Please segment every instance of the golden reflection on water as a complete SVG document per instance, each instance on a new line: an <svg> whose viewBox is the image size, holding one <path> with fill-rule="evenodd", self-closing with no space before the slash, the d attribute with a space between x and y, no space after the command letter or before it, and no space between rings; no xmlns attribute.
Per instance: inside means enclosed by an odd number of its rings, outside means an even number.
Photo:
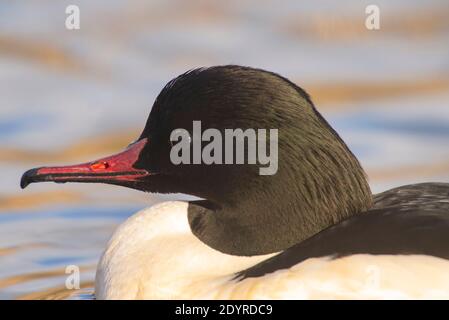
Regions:
<svg viewBox="0 0 449 320"><path fill-rule="evenodd" d="M80 282L80 289L67 289L65 285L61 286L53 287L37 292L28 293L17 296L16 299L21 300L33 299L48 300L76 298L79 297L83 299L92 299L94 298L93 294L94 282L90 281L88 282ZM53 269L44 271L22 274L1 279L0 280L0 289L2 289L19 284L21 284L38 280L47 279L58 277L64 279L68 276L63 269ZM81 266L80 269L81 272L89 271L95 269L95 266Z"/></svg>
<svg viewBox="0 0 449 320"><path fill-rule="evenodd" d="M344 13L341 10L334 12L327 11L325 15L321 13L312 15L305 18L299 13L286 18L284 23L281 24L281 28L291 35L301 37L309 37L326 41L356 41L366 36L366 29L363 23L360 23L362 17ZM446 32L449 25L449 7L433 8L422 8L419 10L412 10L405 8L393 14L382 10L382 5L380 5L381 9L382 19L381 27L382 33L377 34L382 37L386 35L422 40L428 38L433 38L436 34Z"/></svg>
<svg viewBox="0 0 449 320"><path fill-rule="evenodd" d="M124 148L139 135L135 129L130 129L128 130L120 130L119 132L113 131L100 135L81 140L62 149L50 152L40 151L7 147L0 148L0 161L7 161L16 163L57 162L72 161L82 161L88 159L93 160L91 157L107 154L112 152L116 152Z"/></svg>
<svg viewBox="0 0 449 320"><path fill-rule="evenodd" d="M55 191L38 192L30 193L26 193L7 195L0 195L0 210L8 211L10 210L19 211L25 209L35 209L42 206L53 203L78 203L82 202L86 198L83 195L74 191L64 190L53 190Z"/></svg>
<svg viewBox="0 0 449 320"><path fill-rule="evenodd" d="M316 104L321 109L344 109L352 105L354 109L354 102L361 101L368 101L415 96L429 95L449 92L449 77L436 76L427 78L425 77L413 79L406 79L394 81L370 82L346 83L312 83L307 90Z"/></svg>
<svg viewBox="0 0 449 320"><path fill-rule="evenodd" d="M35 41L34 42L29 39L22 39L9 37L0 34L0 55L10 55L16 57L37 62L51 68L66 70L71 70L79 68L78 63L75 59L71 57L69 53L55 46L49 44L45 44Z"/></svg>
<svg viewBox="0 0 449 320"><path fill-rule="evenodd" d="M80 283L80 289L76 290L69 290L61 286L48 289L37 292L34 292L18 296L16 299L19 300L59 300L76 299L91 300L95 299L94 292L94 283L92 282Z"/></svg>

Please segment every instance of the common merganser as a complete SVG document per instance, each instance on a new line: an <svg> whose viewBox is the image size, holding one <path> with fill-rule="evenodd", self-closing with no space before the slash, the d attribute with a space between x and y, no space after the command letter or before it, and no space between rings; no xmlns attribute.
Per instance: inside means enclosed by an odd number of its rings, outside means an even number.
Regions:
<svg viewBox="0 0 449 320"><path fill-rule="evenodd" d="M155 100L145 127L139 138L121 153L91 162L72 166L35 168L25 172L21 181L22 188L33 182L93 182L119 185L147 192L188 194L204 199L190 202L173 201L161 203L131 216L115 231L97 267L95 290L96 299L209 298L236 299L373 298L449 298L449 183L429 183L404 186L372 196L363 168L347 146L315 108L309 96L304 90L280 75L259 69L229 65L191 70L170 81ZM259 175L260 163L232 165L218 164L174 164L170 161L171 133L176 128L191 130L192 122L200 120L203 128L215 128L221 131L227 128L279 128L278 171L273 175Z"/></svg>

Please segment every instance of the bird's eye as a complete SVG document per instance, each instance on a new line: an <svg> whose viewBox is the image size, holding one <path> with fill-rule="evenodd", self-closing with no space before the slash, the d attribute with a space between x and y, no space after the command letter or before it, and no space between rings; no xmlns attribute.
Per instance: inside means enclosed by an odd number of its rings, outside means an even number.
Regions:
<svg viewBox="0 0 449 320"><path fill-rule="evenodd" d="M170 135L169 143L172 147L177 144L179 143L190 144L192 139L190 134L187 130L183 129L174 129Z"/></svg>

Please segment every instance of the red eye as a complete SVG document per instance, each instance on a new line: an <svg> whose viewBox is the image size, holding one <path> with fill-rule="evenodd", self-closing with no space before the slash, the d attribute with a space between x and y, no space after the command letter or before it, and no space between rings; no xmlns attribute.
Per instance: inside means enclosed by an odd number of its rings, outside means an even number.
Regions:
<svg viewBox="0 0 449 320"><path fill-rule="evenodd" d="M94 163L89 167L93 170L98 170L107 169L109 166L110 165L106 162L97 162L95 163Z"/></svg>

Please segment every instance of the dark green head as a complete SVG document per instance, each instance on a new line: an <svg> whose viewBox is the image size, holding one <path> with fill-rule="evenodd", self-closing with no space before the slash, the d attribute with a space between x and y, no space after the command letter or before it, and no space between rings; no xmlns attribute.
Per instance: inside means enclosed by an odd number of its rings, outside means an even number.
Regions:
<svg viewBox="0 0 449 320"><path fill-rule="evenodd" d="M25 184L36 181L91 181L117 184L149 192L175 193L180 192L197 196L207 200L206 210L212 210L214 214L193 210L190 215L192 230L200 239L219 250L235 254L255 254L271 252L283 249L347 217L367 210L371 205L371 194L365 174L357 160L342 140L317 111L306 92L293 83L277 74L258 69L231 65L197 69L184 73L168 83L156 99L144 130L136 143L132 146L133 156L127 158L126 178L121 177L119 170L112 172L110 167L83 176L69 170L65 177L63 171L51 174L51 168L39 175L36 171L24 176ZM174 164L169 155L174 144L169 135L176 129L184 129L192 135L193 121L201 121L201 131L214 128L224 135L225 129L255 129L278 129L278 168L274 175L260 175L261 164ZM224 233L232 233L232 240L223 241ZM201 148L205 147L209 142L201 141Z"/></svg>

